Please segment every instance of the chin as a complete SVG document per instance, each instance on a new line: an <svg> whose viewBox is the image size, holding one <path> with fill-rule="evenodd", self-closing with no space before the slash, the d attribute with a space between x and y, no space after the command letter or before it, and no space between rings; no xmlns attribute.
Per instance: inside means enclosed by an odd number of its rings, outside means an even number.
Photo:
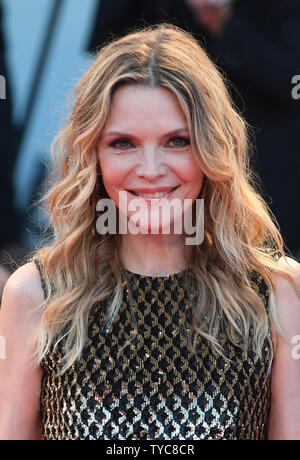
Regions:
<svg viewBox="0 0 300 460"><path fill-rule="evenodd" d="M154 234L152 235L165 234L163 235L173 234L174 230L174 224L173 220L167 220L169 221L158 222L158 221L150 223L144 222L143 222L137 227L138 229L138 233L145 234ZM177 233L178 235L178 230Z"/></svg>

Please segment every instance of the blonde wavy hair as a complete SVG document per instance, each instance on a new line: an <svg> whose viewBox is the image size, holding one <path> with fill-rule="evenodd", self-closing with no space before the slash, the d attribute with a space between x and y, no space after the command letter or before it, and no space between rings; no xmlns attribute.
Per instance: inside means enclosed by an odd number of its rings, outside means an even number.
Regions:
<svg viewBox="0 0 300 460"><path fill-rule="evenodd" d="M111 298L105 321L106 325L114 322L122 301L122 265L117 252L117 235L100 235L95 231L96 203L107 195L101 180L97 148L109 115L113 93L120 84L133 83L150 87L164 86L175 94L187 118L193 152L206 178L199 197L204 198L205 220L204 242L194 247L186 283L196 283L199 294L194 302L194 319L191 337L203 336L210 342L214 353L224 353L219 339L222 320L227 317L229 326L227 330L228 338L247 353L252 327L255 352L261 358L265 340L272 342L269 332L270 324L282 334L272 295L269 304L269 317L261 299L251 286L250 274L253 270L264 278L271 294L273 289L272 272L280 273L292 282L299 294L296 278L273 259L276 252L285 257L283 241L276 220L257 190L258 180L250 168L249 127L232 103L225 78L193 36L177 27L167 23L140 29L112 41L99 50L92 64L77 84L75 98L70 114L51 145L51 155L54 167L48 179L47 188L41 201L45 202L50 216L51 242L36 249L34 253L39 259L48 294L43 303L44 311L35 357L39 364L46 354L64 338L65 344L61 373L65 372L81 355L87 340L88 320L92 307L107 298Z"/></svg>

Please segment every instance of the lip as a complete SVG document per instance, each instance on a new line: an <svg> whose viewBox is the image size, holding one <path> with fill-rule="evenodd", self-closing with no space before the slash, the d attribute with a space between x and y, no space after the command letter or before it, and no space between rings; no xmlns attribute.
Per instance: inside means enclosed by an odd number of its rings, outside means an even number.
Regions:
<svg viewBox="0 0 300 460"><path fill-rule="evenodd" d="M168 186L153 188L133 188L129 190L129 189L126 191L132 191L138 193L151 193L162 192L166 192L174 188L180 186L178 185L174 185L172 186Z"/></svg>
<svg viewBox="0 0 300 460"><path fill-rule="evenodd" d="M170 199L171 195L178 189L179 185L171 187L162 187L154 189L149 189L151 188L145 189L146 188L140 189L134 189L126 190L136 199L141 200L150 204L157 203L163 199ZM137 193L146 193L165 192L169 190L170 190L170 192L163 196L158 198L151 198L135 195L135 194L131 192L133 191ZM175 190L174 189L173 191L174 187L176 187Z"/></svg>

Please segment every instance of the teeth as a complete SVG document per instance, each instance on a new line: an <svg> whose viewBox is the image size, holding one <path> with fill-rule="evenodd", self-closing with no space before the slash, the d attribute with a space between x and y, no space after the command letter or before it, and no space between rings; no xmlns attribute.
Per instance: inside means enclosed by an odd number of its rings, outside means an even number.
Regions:
<svg viewBox="0 0 300 460"><path fill-rule="evenodd" d="M136 192L132 192L138 196L140 196L146 198L160 198L167 195L170 191L174 190L174 188L173 188L166 192L144 193L142 193L140 194Z"/></svg>
<svg viewBox="0 0 300 460"><path fill-rule="evenodd" d="M143 197L148 198L160 198L164 196L168 193L170 192L157 192L155 193L147 193L139 194L137 195Z"/></svg>
<svg viewBox="0 0 300 460"><path fill-rule="evenodd" d="M163 198L161 197L165 196L173 190L175 189L173 188L172 188L166 192L162 192L148 193L140 193L132 192L136 195L140 196L144 198Z"/></svg>

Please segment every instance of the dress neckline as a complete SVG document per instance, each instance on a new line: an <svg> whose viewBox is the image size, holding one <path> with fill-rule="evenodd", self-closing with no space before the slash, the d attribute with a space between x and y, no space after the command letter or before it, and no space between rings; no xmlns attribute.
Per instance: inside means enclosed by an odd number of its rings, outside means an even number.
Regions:
<svg viewBox="0 0 300 460"><path fill-rule="evenodd" d="M158 280L158 279L162 280L173 279L181 278L182 277L188 272L188 268L185 269L179 272L174 273L167 275L157 275L153 276L153 275L140 274L129 270L125 268L123 268L123 269L129 277L133 277L139 279Z"/></svg>

